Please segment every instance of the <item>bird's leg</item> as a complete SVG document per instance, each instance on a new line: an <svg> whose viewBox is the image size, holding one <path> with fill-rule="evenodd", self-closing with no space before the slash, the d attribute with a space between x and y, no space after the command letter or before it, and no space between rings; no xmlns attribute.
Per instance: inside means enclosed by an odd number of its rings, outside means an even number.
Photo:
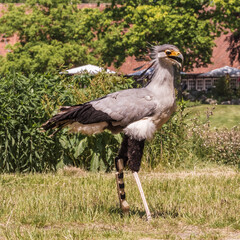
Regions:
<svg viewBox="0 0 240 240"><path fill-rule="evenodd" d="M139 140L131 139L129 137L128 142L128 154L127 152L128 161L127 163L129 167L132 171L138 187L144 206L147 216L147 218L148 222L151 218L151 216L146 200L141 184L140 180L138 176L138 172L140 168L142 156L143 154L144 144L145 140L137 141Z"/></svg>
<svg viewBox="0 0 240 240"><path fill-rule="evenodd" d="M148 221L151 220L151 214L149 210L148 205L146 201L146 200L141 184L140 180L138 176L138 173L137 172L133 172L134 177L136 181L138 188L140 192L140 193L144 206L147 216L147 219Z"/></svg>
<svg viewBox="0 0 240 240"><path fill-rule="evenodd" d="M121 210L122 208L123 213L128 213L129 211L129 204L127 203L124 188L124 183L123 179L124 175L123 171L124 167L124 163L123 159L116 158L116 167L117 171L116 176L117 188L120 205Z"/></svg>
<svg viewBox="0 0 240 240"><path fill-rule="evenodd" d="M128 138L129 137L125 136L121 145L118 156L115 159L115 164L117 172L116 175L117 189L120 205L120 207L124 213L128 213L129 211L129 204L127 203L124 188L124 183L123 179L124 175L123 171L127 160L127 148Z"/></svg>

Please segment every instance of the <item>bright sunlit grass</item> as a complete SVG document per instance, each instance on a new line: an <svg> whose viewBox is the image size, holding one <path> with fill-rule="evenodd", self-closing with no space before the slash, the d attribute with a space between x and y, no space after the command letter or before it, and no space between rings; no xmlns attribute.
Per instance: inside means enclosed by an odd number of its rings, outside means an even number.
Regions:
<svg viewBox="0 0 240 240"><path fill-rule="evenodd" d="M240 126L240 105L204 105L197 106L191 107L186 109L189 115L188 118L198 117L202 122L205 122L207 118L207 114L208 108L213 114L214 115L210 116L210 120L211 128L229 128L229 129L235 126Z"/></svg>
<svg viewBox="0 0 240 240"><path fill-rule="evenodd" d="M239 189L240 181L240 175L237 170L227 167L214 167L188 171L164 173L139 173L153 217L152 222L146 223L144 210L138 190L131 173L126 173L126 187L127 199L131 208L130 216L121 216L118 204L114 173L107 174L103 173L89 173L73 168L62 170L55 174L34 174L18 175L6 174L0 175L0 239L136 239L221 239L225 236L240 236L240 193Z"/></svg>

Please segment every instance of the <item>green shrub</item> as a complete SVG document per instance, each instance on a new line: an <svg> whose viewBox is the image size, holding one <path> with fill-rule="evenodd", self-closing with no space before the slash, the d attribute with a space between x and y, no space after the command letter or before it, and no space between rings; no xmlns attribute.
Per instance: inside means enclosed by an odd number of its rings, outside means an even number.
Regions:
<svg viewBox="0 0 240 240"><path fill-rule="evenodd" d="M218 99L219 102L224 101L231 100L233 96L233 91L230 84L231 79L229 75L219 78L216 84L216 89L215 87L213 93L216 99Z"/></svg>
<svg viewBox="0 0 240 240"><path fill-rule="evenodd" d="M54 140L48 137L44 133L40 132L39 128L41 124L47 117L46 113L42 107L42 96L47 94L51 96L52 100L56 99L53 94L60 80L58 77L31 75L28 78L20 74L10 74L0 78L0 145L0 171L11 172L42 171L55 169L58 162L62 154L60 147ZM59 86L59 91L62 89Z"/></svg>
<svg viewBox="0 0 240 240"><path fill-rule="evenodd" d="M66 165L80 167L92 171L109 171L113 169L114 165L114 157L115 159L120 144L122 140L121 134L116 135L112 135L112 134L108 132L104 132L96 135L89 136L85 136L80 134L62 134L59 136L59 140L64 151L64 157L61 165Z"/></svg>
<svg viewBox="0 0 240 240"><path fill-rule="evenodd" d="M114 155L116 154L121 137L120 135L113 135L108 132L99 135L88 137L78 134L69 134L64 130L53 138L49 138L50 133L41 132L40 127L43 123L57 111L58 106L65 105L72 105L88 101L102 96L108 93L130 87L132 82L121 77L102 73L94 77L87 75L81 75L73 77L42 75L30 75L28 78L21 74L10 73L0 78L0 163L0 172L13 172L40 171L54 170L59 166L64 164L83 167L90 170L110 170L113 166Z"/></svg>
<svg viewBox="0 0 240 240"><path fill-rule="evenodd" d="M108 171L112 169L114 165L114 159L117 153L122 138L120 134L116 135L112 135L111 133L106 131L103 133L91 136L86 136L79 134L67 134L67 131L63 131L58 134L59 141L64 149L64 158L61 163L65 165L79 166L92 171L101 170ZM83 103L103 96L109 93L125 89L132 87L133 81L130 79L126 79L121 76L114 75L110 75L104 72L102 72L93 77L86 74L77 75L72 78L66 79L65 84L66 89L70 89L68 93L71 97L71 105ZM48 100L44 105L51 109L53 108L48 104ZM45 109L48 113L49 110Z"/></svg>

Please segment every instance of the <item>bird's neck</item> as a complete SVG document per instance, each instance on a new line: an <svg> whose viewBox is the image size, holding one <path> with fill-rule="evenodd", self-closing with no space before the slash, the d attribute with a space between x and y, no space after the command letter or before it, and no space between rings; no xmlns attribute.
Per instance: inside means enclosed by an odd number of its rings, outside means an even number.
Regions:
<svg viewBox="0 0 240 240"><path fill-rule="evenodd" d="M172 64L167 63L164 61L159 61L159 63L153 77L151 81L146 87L146 88L154 93L154 94L159 95L162 97L164 96L168 96L172 95L175 99L174 79L174 69Z"/></svg>

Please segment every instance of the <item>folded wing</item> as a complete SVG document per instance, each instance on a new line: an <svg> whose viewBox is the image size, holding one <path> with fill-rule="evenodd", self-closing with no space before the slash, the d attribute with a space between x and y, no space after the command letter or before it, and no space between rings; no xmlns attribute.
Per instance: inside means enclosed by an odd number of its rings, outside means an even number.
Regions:
<svg viewBox="0 0 240 240"><path fill-rule="evenodd" d="M69 107L62 107L59 113L51 118L46 123L42 125L43 129L46 130L54 128L62 128L68 125L74 131L79 131L85 134L91 134L100 132L107 128L114 132L118 132L125 127L131 123L152 115L153 115L156 108L156 104L153 96L151 92L144 88L139 89L130 89L117 92L107 95L105 97L98 99L82 104Z"/></svg>

